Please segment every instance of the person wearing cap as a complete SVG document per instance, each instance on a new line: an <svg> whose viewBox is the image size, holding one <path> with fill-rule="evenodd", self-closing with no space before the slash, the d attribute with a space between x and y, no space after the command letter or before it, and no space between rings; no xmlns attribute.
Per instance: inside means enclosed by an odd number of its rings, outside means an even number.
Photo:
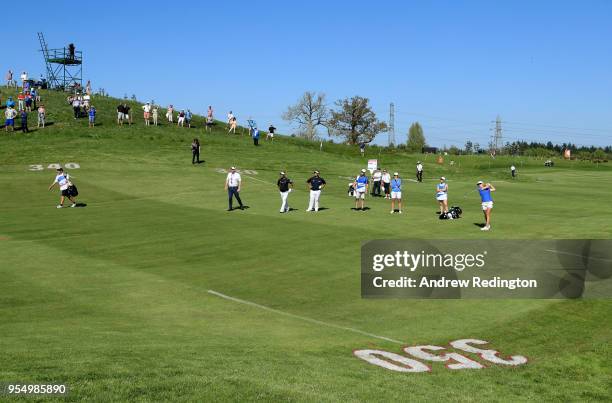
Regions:
<svg viewBox="0 0 612 403"><path fill-rule="evenodd" d="M402 197L401 190L402 182L398 172L394 172L393 178L390 182L391 192L391 214L395 213L395 202L397 199L398 205L399 214L402 214Z"/></svg>
<svg viewBox="0 0 612 403"><path fill-rule="evenodd" d="M71 194L69 190L70 182L70 178L68 174L64 172L62 168L58 168L56 171L57 173L53 183L49 186L49 190L52 190L55 185L59 185L59 188L61 193L60 200L60 204L56 206L58 209L63 207L63 204L66 196L72 203L70 207L76 207L76 201Z"/></svg>
<svg viewBox="0 0 612 403"><path fill-rule="evenodd" d="M447 199L448 193L448 186L446 182L446 177L440 177L440 182L436 186L436 200L438 201L440 208L439 214L444 214L448 213L448 203Z"/></svg>
<svg viewBox="0 0 612 403"><path fill-rule="evenodd" d="M514 180L516 176L516 168L514 164L512 164L510 168L511 172L511 175Z"/></svg>
<svg viewBox="0 0 612 403"><path fill-rule="evenodd" d="M372 196L375 196L380 197L381 195L381 183L382 173L377 167L372 174L372 184L373 182L372 191Z"/></svg>
<svg viewBox="0 0 612 403"><path fill-rule="evenodd" d="M481 199L481 204L485 219L485 226L480 229L483 231L488 231L491 227L490 223L491 215L491 211L493 207L493 200L491 194L493 192L496 190L494 186L489 183L485 183L482 181L477 181L477 189L480 195Z"/></svg>
<svg viewBox="0 0 612 403"><path fill-rule="evenodd" d="M225 183L225 189L228 193L228 198L229 206L227 211L233 211L232 201L234 196L239 204L241 210L245 209L239 195L241 188L241 175L237 172L235 167L231 167L231 169L227 176Z"/></svg>
<svg viewBox="0 0 612 403"><path fill-rule="evenodd" d="M319 202L321 191L326 185L326 181L320 176L320 172L317 170L312 173L315 174L306 181L308 185L310 191L309 200L309 208L305 211L315 211L315 212L319 210Z"/></svg>
<svg viewBox="0 0 612 403"><path fill-rule="evenodd" d="M421 162L422 161L417 161L416 170L416 178L418 182L422 182L423 178L423 166Z"/></svg>
<svg viewBox="0 0 612 403"><path fill-rule="evenodd" d="M359 210L364 211L365 205L365 195L367 194L369 182L366 174L366 170L362 169L358 177L354 181L355 207L355 211ZM361 207L358 205L361 204Z"/></svg>
<svg viewBox="0 0 612 403"><path fill-rule="evenodd" d="M285 171L280 172L280 177L277 182L277 186L279 190L281 198L281 204L280 213L284 213L290 211L290 208L288 204L288 194L292 191L293 185L292 180L287 177Z"/></svg>
<svg viewBox="0 0 612 403"><path fill-rule="evenodd" d="M391 194L390 184L391 180L391 176L389 172L385 169L383 169L381 180L383 187L386 199L391 199L390 192Z"/></svg>
<svg viewBox="0 0 612 403"><path fill-rule="evenodd" d="M142 106L143 112L143 116L145 121L145 125L148 126L150 125L150 116L152 108L149 102L146 103L146 104Z"/></svg>

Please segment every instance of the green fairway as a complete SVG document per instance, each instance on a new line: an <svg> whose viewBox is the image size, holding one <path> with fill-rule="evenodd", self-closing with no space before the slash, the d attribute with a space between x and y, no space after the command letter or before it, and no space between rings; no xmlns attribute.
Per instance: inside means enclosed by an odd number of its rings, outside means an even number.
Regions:
<svg viewBox="0 0 612 403"><path fill-rule="evenodd" d="M347 401L450 400L455 401L608 400L612 389L612 300L368 300L360 297L360 246L363 241L378 239L534 239L611 238L612 218L607 211L611 194L612 169L609 164L558 160L554 168L545 168L542 160L519 157L447 156L444 165L435 164L434 156L411 155L370 147L363 159L356 147L327 143L323 146L284 136L255 148L247 136L225 134L223 123L206 135L199 116L193 129L144 126L139 106L133 103L134 126L118 128L114 121L117 99L94 97L99 126L88 130L86 119L74 120L62 93L42 92L51 125L28 134L0 132L0 184L5 199L0 209L0 381L69 384L68 400L270 400ZM450 371L441 363L428 363L433 369L426 374L392 372L354 357L353 350L380 349L401 354L404 345L448 345L449 341L465 338L485 339L504 356L521 354L529 358L528 364L513 368L490 364L482 370ZM391 215L389 200L368 198L368 212L353 211L354 199L347 196L347 184L370 159L377 158L381 166L404 176L404 213ZM56 209L59 193L46 191L56 172L49 164L78 164L79 168L68 169L79 189L82 208ZM451 221L438 221L434 187L440 174L448 178L450 204L463 208L463 218ZM243 187L241 197L249 209L228 212L223 170L235 165L242 171ZM479 231L483 219L475 184L479 178L496 186L491 232ZM305 181L316 168L328 183L321 197L322 211L307 214L308 194ZM275 184L281 169L296 183L288 201L295 211L279 215L280 199ZM190 144L194 137L201 138L203 164L191 165ZM411 182L417 158L425 161L425 183ZM508 167L513 163L518 167L518 179L511 180ZM475 353L466 356L485 364ZM29 125L35 126L36 118L32 112ZM2 87L3 101L10 92Z"/></svg>

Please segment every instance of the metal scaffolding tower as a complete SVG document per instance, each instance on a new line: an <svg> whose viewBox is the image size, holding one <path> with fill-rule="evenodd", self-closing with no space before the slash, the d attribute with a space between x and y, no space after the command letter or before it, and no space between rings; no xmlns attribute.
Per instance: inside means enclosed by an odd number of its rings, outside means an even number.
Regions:
<svg viewBox="0 0 612 403"><path fill-rule="evenodd" d="M43 55L45 61L47 80L49 88L69 91L82 88L82 66L83 60L82 55L82 51L76 51L74 45L70 44L68 47L53 49L48 48L46 41L42 32L38 32L38 37Z"/></svg>

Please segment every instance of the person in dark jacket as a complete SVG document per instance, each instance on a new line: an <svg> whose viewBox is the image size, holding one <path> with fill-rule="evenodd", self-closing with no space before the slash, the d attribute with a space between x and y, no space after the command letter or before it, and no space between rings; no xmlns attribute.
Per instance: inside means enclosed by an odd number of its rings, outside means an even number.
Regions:
<svg viewBox="0 0 612 403"><path fill-rule="evenodd" d="M191 142L192 158L192 164L201 163L200 158L200 143L198 139L194 138L192 144Z"/></svg>

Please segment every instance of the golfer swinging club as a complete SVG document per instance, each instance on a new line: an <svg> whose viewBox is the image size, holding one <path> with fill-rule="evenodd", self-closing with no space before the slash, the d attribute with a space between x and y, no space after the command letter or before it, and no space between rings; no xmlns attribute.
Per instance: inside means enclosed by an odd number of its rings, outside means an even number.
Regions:
<svg viewBox="0 0 612 403"><path fill-rule="evenodd" d="M365 195L367 194L368 190L369 181L366 175L366 170L362 169L359 176L355 180L353 186L355 190L355 210L364 211L365 205ZM358 205L361 204L361 207Z"/></svg>
<svg viewBox="0 0 612 403"><path fill-rule="evenodd" d="M489 183L483 183L483 181L477 181L477 189L480 195L482 208L485 218L485 226L480 229L483 231L489 231L491 227L490 223L491 211L493 207L493 202L492 197L490 193L496 190L494 186Z"/></svg>

